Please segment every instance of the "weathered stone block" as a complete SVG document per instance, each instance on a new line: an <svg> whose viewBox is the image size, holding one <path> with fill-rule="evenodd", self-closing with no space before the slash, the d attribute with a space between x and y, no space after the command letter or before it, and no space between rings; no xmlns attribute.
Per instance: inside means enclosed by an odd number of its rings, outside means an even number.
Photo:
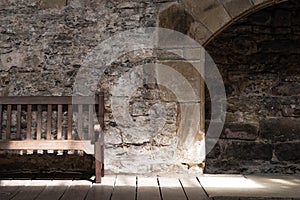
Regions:
<svg viewBox="0 0 300 200"><path fill-rule="evenodd" d="M206 10L204 15L207 15L207 17L204 17L201 21L210 31L215 32L222 28L223 26L231 20L231 18L223 6L218 6L213 10L208 10L207 12Z"/></svg>
<svg viewBox="0 0 300 200"><path fill-rule="evenodd" d="M270 0L252 0L255 6L256 5L257 5L265 3L270 2Z"/></svg>
<svg viewBox="0 0 300 200"><path fill-rule="evenodd" d="M258 116L255 115L255 113L249 112L247 112L247 109L251 109L250 107L242 107L246 109L243 109L235 111L231 111L228 109L226 113L226 119L225 123L229 124L232 123L239 123L258 124L259 122ZM233 104L235 103L240 106L239 103L240 102L234 102L232 101L229 103ZM256 107L252 107L252 110L254 108Z"/></svg>
<svg viewBox="0 0 300 200"><path fill-rule="evenodd" d="M62 8L65 6L66 6L67 2L67 0L42 0L40 3L40 7L43 9L59 8L57 9Z"/></svg>
<svg viewBox="0 0 300 200"><path fill-rule="evenodd" d="M194 21L191 15L186 11L184 9L180 4L173 4L168 7L162 10L159 15L159 26L163 28L167 28L173 30L186 34L188 31L191 23Z"/></svg>
<svg viewBox="0 0 300 200"><path fill-rule="evenodd" d="M159 85L158 88L159 86L159 95L161 100L167 102L176 102L177 100L177 98L175 94L170 90L163 86Z"/></svg>
<svg viewBox="0 0 300 200"><path fill-rule="evenodd" d="M230 122L232 123L225 122L223 129L221 133L219 133L215 131L211 131L211 132L206 134L206 138L212 139L213 138L231 139L250 140L256 140L258 137L258 132L259 128L258 124L254 123L240 122ZM207 130L209 123L211 127L221 126L221 122L216 122L207 120L206 123L206 132L208 131Z"/></svg>
<svg viewBox="0 0 300 200"><path fill-rule="evenodd" d="M122 142L122 135L120 130L114 127L109 127L109 129L106 133L104 137L105 139L105 143L111 145L115 145L122 144L123 140ZM110 126L112 126L111 124Z"/></svg>
<svg viewBox="0 0 300 200"><path fill-rule="evenodd" d="M10 52L12 53L5 54L1 54L0 57L0 71L8 71L13 67L25 67L24 64L25 59L26 55L26 53L24 52ZM27 68L29 68L28 66Z"/></svg>
<svg viewBox="0 0 300 200"><path fill-rule="evenodd" d="M190 60L190 59L193 60L204 60L205 58L204 59L204 54L202 52L204 51L200 48L187 48L185 49L184 50L184 58Z"/></svg>
<svg viewBox="0 0 300 200"><path fill-rule="evenodd" d="M247 10L253 6L252 2L249 0L222 0L223 3L225 7L229 13L232 17L235 17Z"/></svg>
<svg viewBox="0 0 300 200"><path fill-rule="evenodd" d="M223 133L221 136L221 138L235 139L248 140L256 140L258 136L258 131L259 129L258 124L240 123L227 123L229 124L225 124L224 127Z"/></svg>
<svg viewBox="0 0 300 200"><path fill-rule="evenodd" d="M290 28L285 28L287 27L283 28L278 27L273 29L274 31L273 32L274 34L283 35L291 33L292 29Z"/></svg>
<svg viewBox="0 0 300 200"><path fill-rule="evenodd" d="M224 156L230 158L238 159L243 160L271 160L272 156L272 146L269 144L260 143L256 142L247 142L233 141L232 143L228 144L227 148L225 149Z"/></svg>
<svg viewBox="0 0 300 200"><path fill-rule="evenodd" d="M279 82L274 85L271 90L273 95L288 96L300 96L300 82Z"/></svg>
<svg viewBox="0 0 300 200"><path fill-rule="evenodd" d="M176 61L169 60L171 61L160 61L160 64L166 65L174 69L178 72L179 72L181 76L187 80L188 80L188 82L193 89L195 93L199 98L200 96L200 90L199 86L200 86L201 77L197 70L194 67L190 62L180 60ZM182 84L184 83L178 83L178 87L180 86L182 89ZM174 82L174 85L176 85L176 82ZM170 77L169 77L167 78L172 78ZM182 97L183 96L179 97L182 98Z"/></svg>
<svg viewBox="0 0 300 200"><path fill-rule="evenodd" d="M272 33L272 29L270 27L258 26L254 26L253 29L254 34L255 33L259 33L270 34Z"/></svg>
<svg viewBox="0 0 300 200"><path fill-rule="evenodd" d="M117 5L118 10L119 9L130 9L139 8L140 6L138 2L127 2L125 1L120 3Z"/></svg>
<svg viewBox="0 0 300 200"><path fill-rule="evenodd" d="M159 51L155 53L157 53L157 59L160 60L179 60L184 58L183 54L183 50L181 49L167 49L163 51Z"/></svg>
<svg viewBox="0 0 300 200"><path fill-rule="evenodd" d="M298 142L294 142L296 143L289 142L291 143L286 143L276 144L275 147L275 154L279 161L293 161L300 162L300 143Z"/></svg>
<svg viewBox="0 0 300 200"><path fill-rule="evenodd" d="M272 41L267 41L260 44L260 46L259 50L266 53L271 52L269 53L274 53L289 54L293 53L295 54L299 54L300 52L299 45L300 47L300 42L296 40L295 41L291 40L277 40L276 42ZM281 50L285 49L284 50L284 51Z"/></svg>
<svg viewBox="0 0 300 200"><path fill-rule="evenodd" d="M189 9L197 20L203 23L210 31L215 32L228 22L231 18L223 6L219 1L215 0L200 1L188 0L183 0L184 3Z"/></svg>
<svg viewBox="0 0 300 200"><path fill-rule="evenodd" d="M300 139L300 119L288 118L277 118L273 119L264 119L260 121L260 136L264 139L269 140L275 142L291 141L298 140Z"/></svg>
<svg viewBox="0 0 300 200"><path fill-rule="evenodd" d="M256 42L252 39L247 37L238 37L233 40L233 51L239 54L247 55L251 55L252 54L257 53L257 46Z"/></svg>
<svg viewBox="0 0 300 200"><path fill-rule="evenodd" d="M194 21L195 22L191 23L190 28L187 34L202 45L203 44L207 41L212 34L204 25L198 22Z"/></svg>

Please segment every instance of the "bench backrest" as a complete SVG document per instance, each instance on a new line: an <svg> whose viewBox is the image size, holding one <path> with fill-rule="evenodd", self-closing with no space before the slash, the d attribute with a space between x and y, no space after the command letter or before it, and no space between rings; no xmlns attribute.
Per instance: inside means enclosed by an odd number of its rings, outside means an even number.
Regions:
<svg viewBox="0 0 300 200"><path fill-rule="evenodd" d="M79 140L95 140L94 132L95 124L98 123L103 129L104 107L104 101L103 94L100 94L94 97L86 97L58 96L0 96L0 140ZM95 112L97 116L95 118Z"/></svg>

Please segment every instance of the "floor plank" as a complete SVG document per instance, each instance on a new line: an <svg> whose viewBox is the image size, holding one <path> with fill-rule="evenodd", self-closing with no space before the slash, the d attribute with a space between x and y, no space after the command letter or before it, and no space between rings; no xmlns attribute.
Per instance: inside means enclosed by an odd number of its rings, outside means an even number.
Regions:
<svg viewBox="0 0 300 200"><path fill-rule="evenodd" d="M0 192L0 199L3 200L8 200L15 196L18 191L18 189L21 187L19 186L15 186L10 184L6 185L2 183L4 181L1 181ZM11 181L7 181L5 182L9 182Z"/></svg>
<svg viewBox="0 0 300 200"><path fill-rule="evenodd" d="M37 200L54 200L58 199L63 196L63 195L66 191L68 188L71 183L72 185L72 181L49 181L46 187L39 195L36 199Z"/></svg>
<svg viewBox="0 0 300 200"><path fill-rule="evenodd" d="M180 178L180 181L182 185L189 200L197 200L199 199L208 200L212 198L209 198L204 190L200 184L196 177L192 178Z"/></svg>
<svg viewBox="0 0 300 200"><path fill-rule="evenodd" d="M136 195L136 177L134 176L117 176L116 181L116 182L112 195L112 200L121 200L119 199L126 200L134 200Z"/></svg>
<svg viewBox="0 0 300 200"><path fill-rule="evenodd" d="M71 185L68 187L66 191L63 195L61 199L62 200L84 200L84 199L86 196L91 187L92 183L89 181L73 181Z"/></svg>
<svg viewBox="0 0 300 200"><path fill-rule="evenodd" d="M33 200L44 190L46 186L24 186L19 188L17 194L10 200Z"/></svg>
<svg viewBox="0 0 300 200"><path fill-rule="evenodd" d="M157 200L161 198L157 180L156 176L155 178L151 177L151 178L142 177L138 177L138 182L137 195L137 199L140 200Z"/></svg>
<svg viewBox="0 0 300 200"><path fill-rule="evenodd" d="M159 177L158 180L159 180L159 184L161 189L162 197L163 200L182 200L187 199L182 188L178 178L173 178Z"/></svg>
<svg viewBox="0 0 300 200"><path fill-rule="evenodd" d="M85 200L109 200L113 191L114 185L116 180L116 176L112 176L106 175L106 176L102 178L102 182L99 184L93 184L91 189L89 191L87 196Z"/></svg>

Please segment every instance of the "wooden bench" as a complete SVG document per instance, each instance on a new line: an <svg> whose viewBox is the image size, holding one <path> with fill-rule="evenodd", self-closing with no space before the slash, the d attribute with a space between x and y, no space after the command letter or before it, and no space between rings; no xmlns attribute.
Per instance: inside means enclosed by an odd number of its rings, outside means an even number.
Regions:
<svg viewBox="0 0 300 200"><path fill-rule="evenodd" d="M104 124L104 98L102 94L92 97L50 96L5 96L0 97L0 150L32 150L30 151L42 150L46 151L53 150L57 151L76 150L81 150L88 154L93 154L95 158L95 180L97 183L101 182L101 177L104 176L103 136L102 131Z"/></svg>

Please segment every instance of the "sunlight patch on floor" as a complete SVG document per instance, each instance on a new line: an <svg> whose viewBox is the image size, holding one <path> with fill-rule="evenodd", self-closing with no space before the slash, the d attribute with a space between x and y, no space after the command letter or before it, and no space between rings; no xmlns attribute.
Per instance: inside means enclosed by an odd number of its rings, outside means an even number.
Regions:
<svg viewBox="0 0 300 200"><path fill-rule="evenodd" d="M264 186L252 180L246 179L245 177L241 176L234 177L222 176L218 177L216 176L209 176L205 177L201 177L199 178L201 183L204 188L242 188L240 189L247 188L264 188Z"/></svg>

